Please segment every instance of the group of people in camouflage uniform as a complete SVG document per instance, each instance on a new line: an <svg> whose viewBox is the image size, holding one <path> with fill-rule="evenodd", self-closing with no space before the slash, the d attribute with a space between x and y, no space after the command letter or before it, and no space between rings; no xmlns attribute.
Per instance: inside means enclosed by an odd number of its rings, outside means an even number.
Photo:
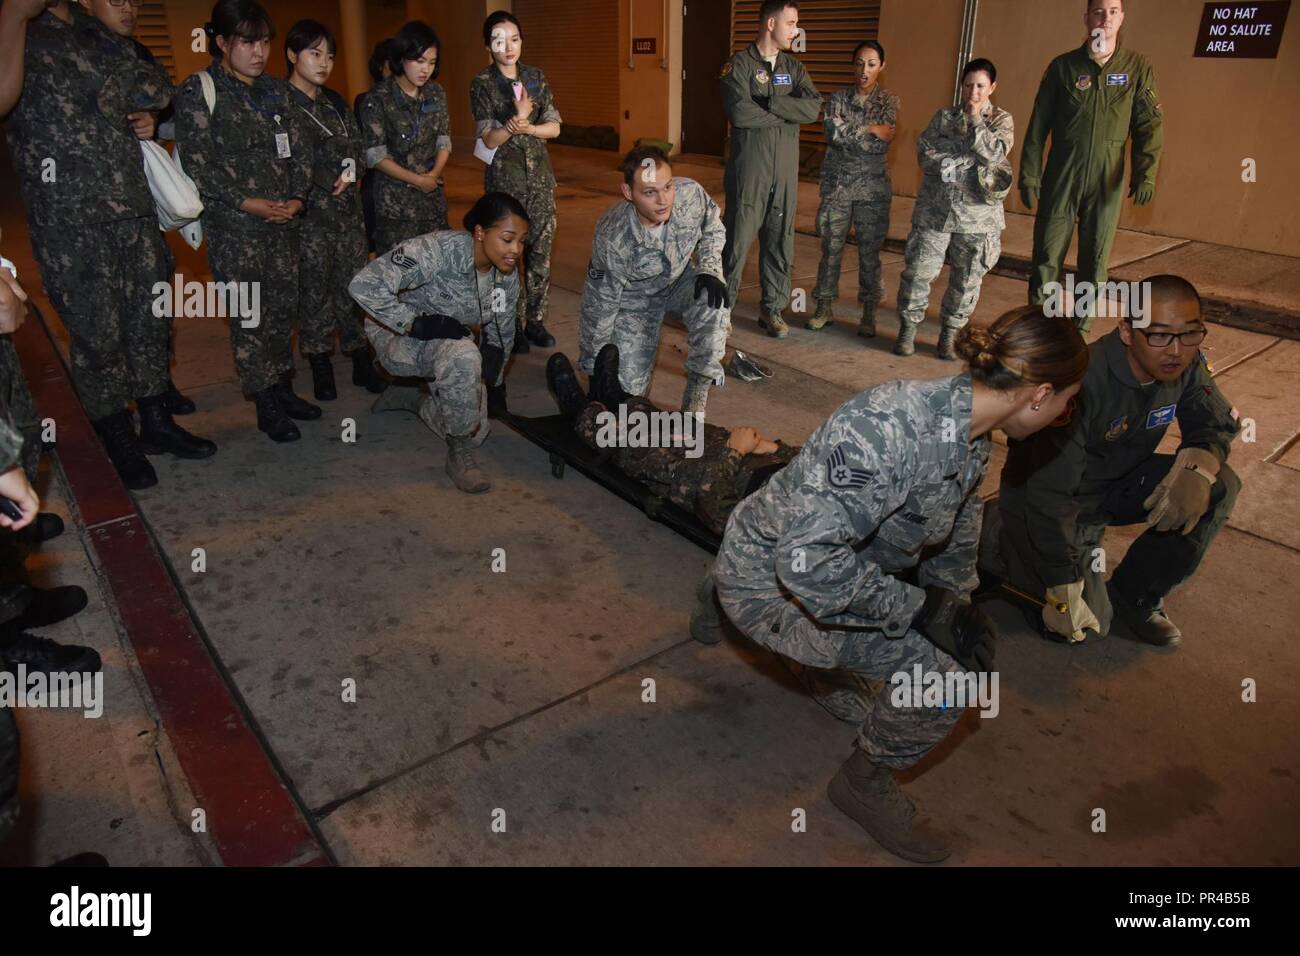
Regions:
<svg viewBox="0 0 1300 956"><path fill-rule="evenodd" d="M899 296L899 354L910 354L932 282L946 260L955 267L942 310L941 356L966 360L962 373L929 382L889 382L852 397L796 449L748 427L702 426L703 455L625 446L607 449L617 466L692 514L721 541L690 621L697 640L718 643L725 623L792 662L827 709L859 725L856 748L829 785L830 799L888 850L912 861L940 861L951 851L893 780L945 737L961 714L955 706L898 707L888 686L897 671L982 674L993 669L994 627L972 600L986 570L1044 598L1034 626L1070 644L1107 634L1114 614L1138 639L1167 648L1180 640L1162 599L1192 575L1230 512L1241 484L1225 462L1238 425L1197 347L1206 335L1197 292L1176 276L1155 277L1149 323L1126 322L1089 348L1074 325L1033 305L1007 313L987 329L968 326L983 276L998 258L1012 142L1012 117L991 103L997 68L977 59L963 70L961 103L938 111L917 143L923 173ZM410 409L448 444L447 474L470 494L491 487L473 454L505 407L505 361L520 343L555 344L545 327L556 187L545 145L562 122L542 72L520 62L520 25L508 12L489 15L482 34L492 61L470 87L487 192L451 231L441 175L450 147L445 94L436 82L440 43L427 24L409 23L384 49L388 72L351 112L327 87L334 39L307 20L288 31L289 82L263 76L271 22L252 0L221 0L213 11L214 65L176 91L175 139L204 200L210 263L218 280L262 283L265 309L251 327L231 319L232 344L242 383L258 404L259 426L278 442L298 437L291 420L321 414L292 392L289 340L295 320L319 400L334 397L325 373L334 334L357 360L353 382L380 391L371 358L397 378L374 407ZM724 211L655 146L637 146L622 159L622 197L597 222L581 305L578 366L590 378L585 390L565 355L551 356L546 378L580 440L598 449L601 416L619 406L643 415L665 314L681 317L689 338L682 412L702 419L710 389L725 383L722 361L748 246L761 237L762 325L779 337L789 293L799 124L816 120L823 101L789 48L797 30L797 4L764 2L757 42L724 65L721 85L733 129ZM166 377L168 323L129 323L142 286L171 265L141 184L114 166L58 187L89 190L81 219L64 218L41 177L46 131L36 127L37 106L53 107L68 136L103 137L117 150L154 135L154 114L170 100L170 84L124 28L133 4L91 3L95 16L34 0L1 8L30 18L22 105L10 121L44 278L72 335L77 384L112 454L132 428L126 403L135 398L142 416L140 443L195 457L214 451L170 418L189 409ZM899 99L878 85L885 49L871 40L854 50L856 84L830 97L818 227L824 249L810 329L830 323L848 228L859 234L861 335L873 336L891 191L885 157L896 127ZM8 415L0 415L0 489L23 513L0 526L39 529L29 472L14 467L24 446ZM1109 524L1149 525L1108 583L1086 560ZM19 582L0 593L0 616L39 622L74 602L37 598ZM1009 438L1002 499L988 509L979 495L996 429ZM29 659L95 668L94 651L27 644ZM112 301L113 320L89 326L76 310L90 289ZM367 238L356 179L369 169L376 225ZM86 208L113 243L89 243L75 234ZM81 118L57 107L92 88L98 112ZM0 393L29 428L35 417L6 381ZM1154 451L1174 420L1183 435L1175 456Z"/></svg>

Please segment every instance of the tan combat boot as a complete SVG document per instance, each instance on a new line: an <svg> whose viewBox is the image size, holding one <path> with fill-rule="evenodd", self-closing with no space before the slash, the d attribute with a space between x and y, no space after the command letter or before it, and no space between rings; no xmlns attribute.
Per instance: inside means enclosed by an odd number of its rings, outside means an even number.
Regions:
<svg viewBox="0 0 1300 956"><path fill-rule="evenodd" d="M816 331L823 328L834 320L832 302L828 300L818 300L816 310L813 316L806 321L805 326L807 329Z"/></svg>
<svg viewBox="0 0 1300 956"><path fill-rule="evenodd" d="M719 602L711 572L708 572L697 587L697 603L690 617L689 630L693 639L702 644L715 645L723 640L723 613Z"/></svg>
<svg viewBox="0 0 1300 956"><path fill-rule="evenodd" d="M787 324L779 313L761 313L758 325L765 330L769 336L776 338L785 338L790 330Z"/></svg>
<svg viewBox="0 0 1300 956"><path fill-rule="evenodd" d="M856 747L853 755L845 762L828 786L828 795L834 805L865 829L880 846L897 856L914 862L929 863L942 861L951 854L951 849L933 828L928 819L919 816L916 806L899 788L891 770L873 763L864 751Z"/></svg>
<svg viewBox="0 0 1300 956"><path fill-rule="evenodd" d="M470 437L447 436L448 454L445 469L448 475L459 489L470 494L476 494L488 491L492 487L490 482L478 464Z"/></svg>
<svg viewBox="0 0 1300 956"><path fill-rule="evenodd" d="M947 361L954 361L958 358L954 348L956 335L960 329L946 326L941 329L937 350L937 354L940 359Z"/></svg>
<svg viewBox="0 0 1300 956"><path fill-rule="evenodd" d="M915 350L914 342L918 324L900 317L900 326L897 340L893 350L894 354L902 356L909 356L914 354Z"/></svg>

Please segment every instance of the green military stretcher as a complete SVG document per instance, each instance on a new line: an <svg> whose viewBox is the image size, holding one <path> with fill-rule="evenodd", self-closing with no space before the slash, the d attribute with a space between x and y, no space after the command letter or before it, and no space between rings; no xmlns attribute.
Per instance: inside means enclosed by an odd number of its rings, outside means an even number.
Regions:
<svg viewBox="0 0 1300 956"><path fill-rule="evenodd" d="M663 524L707 551L716 555L721 539L706 527L695 515L652 491L643 483L629 476L613 464L609 457L586 445L574 431L572 419L559 414L539 417L528 417L511 414L502 421L548 454L553 478L562 479L567 466L571 465L585 476L641 510L650 518Z"/></svg>

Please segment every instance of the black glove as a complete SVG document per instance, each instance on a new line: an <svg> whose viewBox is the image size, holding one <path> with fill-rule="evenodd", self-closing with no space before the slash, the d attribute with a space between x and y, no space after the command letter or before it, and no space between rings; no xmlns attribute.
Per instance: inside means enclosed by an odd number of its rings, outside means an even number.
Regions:
<svg viewBox="0 0 1300 956"><path fill-rule="evenodd" d="M766 111L770 111L770 97L766 96L760 96L754 95L751 100L762 109Z"/></svg>
<svg viewBox="0 0 1300 956"><path fill-rule="evenodd" d="M439 339L458 339L472 336L471 330L467 327L449 316L435 314L418 316L413 322L407 334L412 337L424 341Z"/></svg>
<svg viewBox="0 0 1300 956"><path fill-rule="evenodd" d="M995 629L987 615L977 605L960 601L952 591L935 586L926 587L926 601L914 619L913 626L933 644L946 652L968 671L987 672L993 668Z"/></svg>
<svg viewBox="0 0 1300 956"><path fill-rule="evenodd" d="M726 286L721 280L714 276L706 274L702 274L697 277L695 285L693 298L698 299L703 291L707 291L707 300L710 308L715 309L730 306Z"/></svg>

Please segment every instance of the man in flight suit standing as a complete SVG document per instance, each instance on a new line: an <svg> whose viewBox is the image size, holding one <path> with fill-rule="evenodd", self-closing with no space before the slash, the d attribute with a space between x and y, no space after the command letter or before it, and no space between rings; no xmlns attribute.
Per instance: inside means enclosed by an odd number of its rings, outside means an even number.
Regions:
<svg viewBox="0 0 1300 956"><path fill-rule="evenodd" d="M726 204L724 218L727 240L723 255L723 267L728 285L728 301L735 306L748 252L756 235L760 245L761 309L759 323L772 337L784 338L789 330L781 315L790 298L794 245L793 238L799 167L799 125L816 122L822 105L821 97L801 63L788 53L798 32L798 5L780 0L765 0L760 9L758 37L748 48L734 55L722 68L721 85L725 112L732 128L724 181Z"/></svg>
<svg viewBox="0 0 1300 956"><path fill-rule="evenodd" d="M1118 44L1118 34L1124 19L1123 0L1087 0L1086 24L1090 37L1078 48L1052 60L1042 79L1021 153L1019 189L1023 203L1036 211L1029 303L1042 304L1051 292L1046 283L1057 282L1078 221L1079 244L1076 282L1106 283L1109 257L1121 211L1124 182L1124 143L1132 137L1132 165L1128 195L1140 206L1152 201L1163 141L1161 108L1152 69L1143 56ZM1076 325L1086 333L1093 316L1076 316ZM1050 132L1051 146L1044 174L1042 159L1044 143Z"/></svg>

